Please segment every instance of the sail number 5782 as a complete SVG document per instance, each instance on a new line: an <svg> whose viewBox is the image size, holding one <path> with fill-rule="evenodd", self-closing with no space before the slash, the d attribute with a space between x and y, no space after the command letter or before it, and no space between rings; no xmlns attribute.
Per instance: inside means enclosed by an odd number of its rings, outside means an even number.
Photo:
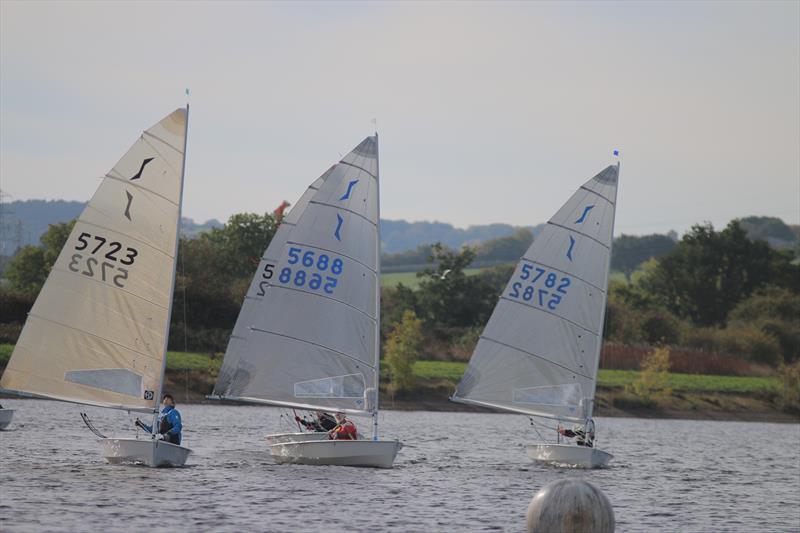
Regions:
<svg viewBox="0 0 800 533"><path fill-rule="evenodd" d="M555 311L572 282L569 277L560 275L545 268L527 262L523 263L516 281L512 284L508 295L512 298L529 302L540 307Z"/></svg>

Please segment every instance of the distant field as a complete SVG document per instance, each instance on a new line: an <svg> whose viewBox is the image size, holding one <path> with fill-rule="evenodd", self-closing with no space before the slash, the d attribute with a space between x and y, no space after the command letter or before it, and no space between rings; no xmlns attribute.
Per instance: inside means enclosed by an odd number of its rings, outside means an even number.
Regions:
<svg viewBox="0 0 800 533"><path fill-rule="evenodd" d="M393 287L400 283L412 289L417 289L420 281L415 272L397 272L395 273L386 273L381 275L381 285L384 287ZM482 268L470 268L465 270L466 275L473 275L477 274L483 270Z"/></svg>
<svg viewBox="0 0 800 533"><path fill-rule="evenodd" d="M750 394L755 393L770 393L778 390L778 379L770 377L749 377L683 374L671 373L669 385L675 392L717 392ZM436 379L459 380L466 368L466 363L460 362L434 361L418 361L414 367L414 375L424 379ZM598 386L606 388L623 388L634 381L639 376L639 371L631 370L612 370L600 369L598 379Z"/></svg>

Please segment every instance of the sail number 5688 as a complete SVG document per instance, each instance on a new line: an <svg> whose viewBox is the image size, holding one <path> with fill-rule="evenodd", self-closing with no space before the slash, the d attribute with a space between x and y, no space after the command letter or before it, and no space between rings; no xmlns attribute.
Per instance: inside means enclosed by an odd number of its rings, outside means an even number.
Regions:
<svg viewBox="0 0 800 533"><path fill-rule="evenodd" d="M338 276L343 273L344 265L343 259L336 257L332 257L324 253L318 253L313 250L304 250L298 247L289 247L287 265L277 273L277 280L279 284L302 288L306 288L316 291L322 291L328 294L333 294L339 280ZM265 280L271 280L276 273L273 269L275 264L266 263L262 275ZM258 287L257 296L264 296L266 289L270 283L276 283L272 281L261 281Z"/></svg>

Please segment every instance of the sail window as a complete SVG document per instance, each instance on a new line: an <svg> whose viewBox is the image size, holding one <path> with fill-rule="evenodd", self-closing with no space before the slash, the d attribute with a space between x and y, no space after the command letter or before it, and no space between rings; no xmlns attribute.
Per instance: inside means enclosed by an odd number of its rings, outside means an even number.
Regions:
<svg viewBox="0 0 800 533"><path fill-rule="evenodd" d="M363 398L365 393L365 382L363 374L347 374L349 375L336 376L313 380L298 382L294 384L294 391L295 397L302 398Z"/></svg>
<svg viewBox="0 0 800 533"><path fill-rule="evenodd" d="M66 372L64 377L65 381L112 392L135 397L140 397L142 392L142 376L128 369L117 368L117 369L76 370Z"/></svg>

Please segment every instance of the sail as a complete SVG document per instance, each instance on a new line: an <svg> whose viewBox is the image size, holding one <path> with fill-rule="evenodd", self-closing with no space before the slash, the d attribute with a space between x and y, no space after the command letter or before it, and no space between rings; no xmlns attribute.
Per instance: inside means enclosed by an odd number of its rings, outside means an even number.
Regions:
<svg viewBox="0 0 800 533"><path fill-rule="evenodd" d="M377 409L379 280L378 139L370 136L313 183L289 213L266 250L247 294L226 352L215 390L220 397L308 408L364 413Z"/></svg>
<svg viewBox="0 0 800 533"><path fill-rule="evenodd" d="M615 210L619 165L608 167L584 184L550 220L520 260L477 344L466 371L452 399L522 413L566 420L582 421L591 416L602 337Z"/></svg>
<svg viewBox="0 0 800 533"><path fill-rule="evenodd" d="M163 368L179 224L187 117L185 109L178 109L144 132L117 164L106 174L97 190L79 217L33 306L0 382L0 389L85 404L151 412L157 405Z"/></svg>

